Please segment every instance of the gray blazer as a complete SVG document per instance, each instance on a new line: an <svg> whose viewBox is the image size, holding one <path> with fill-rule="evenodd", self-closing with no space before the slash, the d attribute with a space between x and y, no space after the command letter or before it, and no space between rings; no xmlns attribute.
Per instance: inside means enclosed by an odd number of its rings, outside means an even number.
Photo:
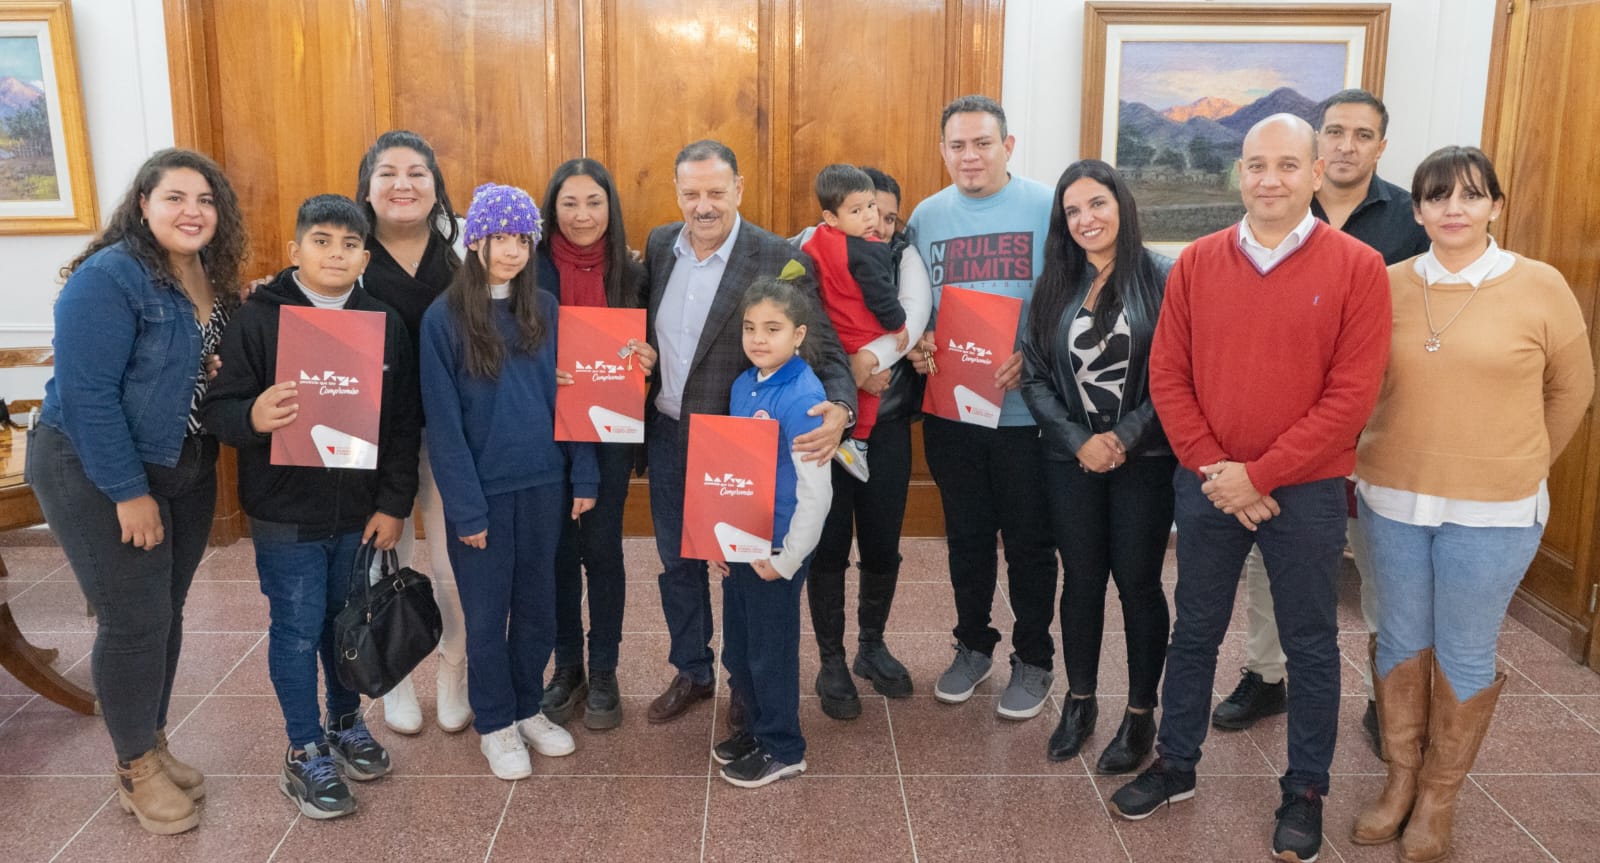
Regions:
<svg viewBox="0 0 1600 863"><path fill-rule="evenodd" d="M830 400L842 402L856 410L856 385L834 329L821 308L811 258L784 240L744 219L708 314L684 387L681 416L684 420L692 413L727 415L733 381L752 365L743 351L740 301L747 287L759 275L777 275L791 259L801 263L807 274L797 282L811 299L813 307L806 337L816 361L812 364ZM645 256L648 283L647 330L650 344L659 351L654 322L676 260L673 247L683 227L682 221L655 228L649 235ZM647 422L656 415L655 400L660 388L661 374L652 375L646 406ZM687 446L688 422L681 423L680 444Z"/></svg>

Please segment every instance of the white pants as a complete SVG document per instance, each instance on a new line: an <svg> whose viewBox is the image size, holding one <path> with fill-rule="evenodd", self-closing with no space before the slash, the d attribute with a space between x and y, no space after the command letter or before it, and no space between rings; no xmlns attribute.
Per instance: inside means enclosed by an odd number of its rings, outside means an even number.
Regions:
<svg viewBox="0 0 1600 863"><path fill-rule="evenodd" d="M1269 580L1259 548L1253 547L1247 557L1244 570L1247 619L1246 668L1261 676L1266 683L1274 683L1283 680L1286 672L1286 657L1280 644ZM1360 581L1360 601L1363 618L1370 632L1376 632L1377 596L1368 565L1365 539L1357 519L1347 520L1347 540L1353 552ZM1363 648L1358 662L1363 674L1368 700L1374 699L1372 671L1368 655Z"/></svg>

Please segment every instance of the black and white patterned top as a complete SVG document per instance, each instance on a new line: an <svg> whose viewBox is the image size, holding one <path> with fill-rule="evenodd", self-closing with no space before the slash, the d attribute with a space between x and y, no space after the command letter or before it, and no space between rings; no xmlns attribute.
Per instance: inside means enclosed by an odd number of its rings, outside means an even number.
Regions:
<svg viewBox="0 0 1600 863"><path fill-rule="evenodd" d="M1071 323L1069 334L1072 366L1086 411L1119 417L1123 392L1128 371L1131 347L1131 333L1125 312L1118 315L1109 338L1102 340L1093 328L1093 310L1082 307Z"/></svg>
<svg viewBox="0 0 1600 863"><path fill-rule="evenodd" d="M228 321L228 315L224 307L222 300L219 296L214 302L209 319L202 325L197 319L196 324L200 330L202 341L202 351L200 367L195 383L187 425L187 435L196 435L204 432L199 413L200 404L206 393L210 379L208 361L217 351L224 330Z"/></svg>

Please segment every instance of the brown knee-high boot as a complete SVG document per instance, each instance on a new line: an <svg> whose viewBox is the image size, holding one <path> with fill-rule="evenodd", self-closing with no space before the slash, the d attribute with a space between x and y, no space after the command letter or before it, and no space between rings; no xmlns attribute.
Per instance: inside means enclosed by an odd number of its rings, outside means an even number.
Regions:
<svg viewBox="0 0 1600 863"><path fill-rule="evenodd" d="M1418 777L1418 791L1411 817L1400 840L1401 859L1410 863L1433 863L1447 856L1451 844L1454 816L1459 790L1475 760L1506 678L1498 672L1491 684L1464 703L1457 701L1454 690L1435 660L1428 742Z"/></svg>
<svg viewBox="0 0 1600 863"><path fill-rule="evenodd" d="M1422 765L1428 723L1434 663L1433 649L1429 648L1396 665L1388 675L1374 678L1380 730L1388 773L1386 784L1377 800L1360 813L1352 831L1352 842L1361 845L1378 845L1396 840L1411 813L1417 793L1417 777Z"/></svg>

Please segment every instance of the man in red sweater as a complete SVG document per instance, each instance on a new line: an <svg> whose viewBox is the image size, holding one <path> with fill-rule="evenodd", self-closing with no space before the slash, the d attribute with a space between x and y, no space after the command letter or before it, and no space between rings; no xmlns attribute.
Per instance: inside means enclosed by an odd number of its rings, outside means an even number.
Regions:
<svg viewBox="0 0 1600 863"><path fill-rule="evenodd" d="M1336 735L1340 675L1335 608L1345 525L1344 477L1353 469L1356 439L1375 402L1388 354L1391 319L1387 274L1378 252L1314 218L1309 205L1323 177L1313 129L1299 117L1282 114L1263 119L1246 134L1238 170L1247 214L1240 224L1202 238L1185 249L1171 273L1150 359L1151 397L1182 466L1175 479L1179 577L1175 593L1176 619L1167 661L1157 761L1112 797L1113 810L1130 819L1141 819L1167 803L1192 798L1201 745L1206 735L1218 648L1227 628L1244 558L1254 543L1262 549L1276 605L1276 618L1294 685L1289 693L1288 770L1283 778L1272 851L1280 860L1309 861L1320 851L1322 807Z"/></svg>

